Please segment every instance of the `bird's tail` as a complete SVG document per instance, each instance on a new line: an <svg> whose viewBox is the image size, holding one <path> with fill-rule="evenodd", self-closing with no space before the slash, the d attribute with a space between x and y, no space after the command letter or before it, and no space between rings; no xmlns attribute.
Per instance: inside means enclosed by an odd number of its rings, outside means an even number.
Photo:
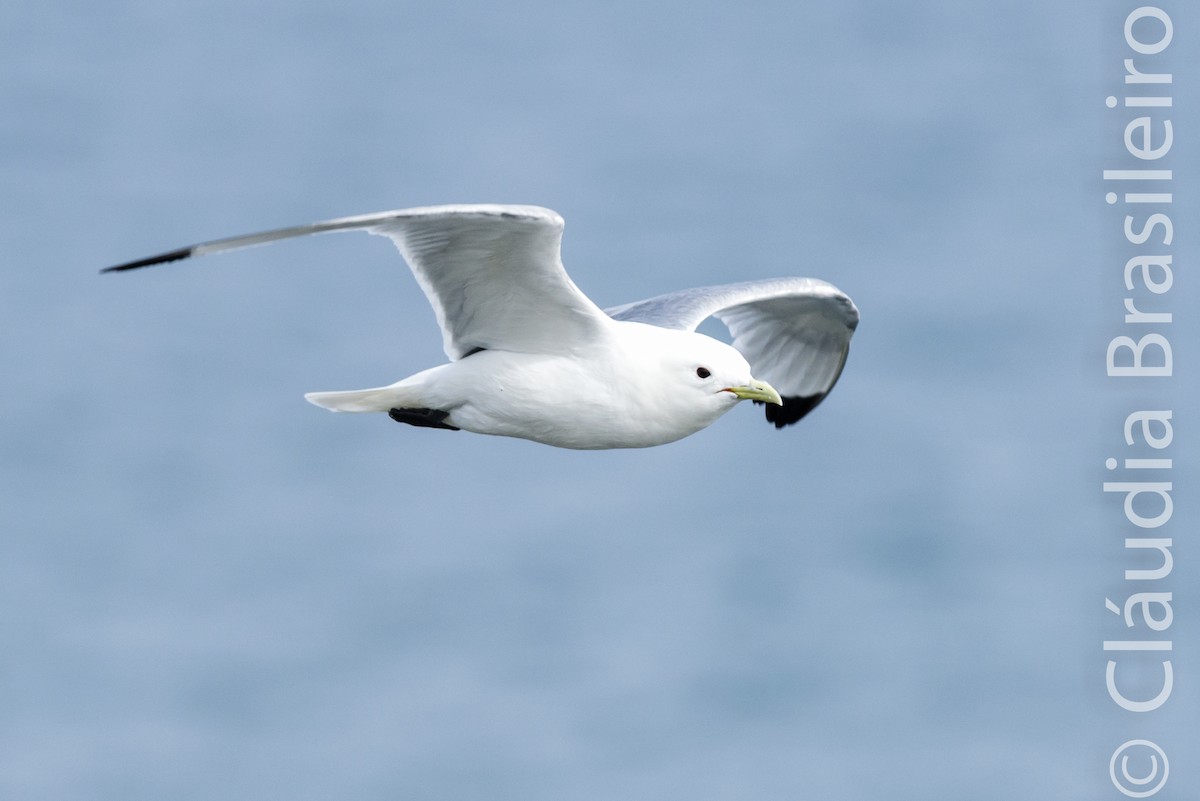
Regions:
<svg viewBox="0 0 1200 801"><path fill-rule="evenodd" d="M305 399L317 406L336 412L386 412L393 408L401 408L413 405L412 388L393 386L347 391L312 392L305 395Z"/></svg>

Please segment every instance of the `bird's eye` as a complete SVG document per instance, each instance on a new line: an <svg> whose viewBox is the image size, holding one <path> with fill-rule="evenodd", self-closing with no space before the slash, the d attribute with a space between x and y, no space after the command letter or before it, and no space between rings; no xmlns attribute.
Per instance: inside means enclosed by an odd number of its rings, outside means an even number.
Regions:
<svg viewBox="0 0 1200 801"><path fill-rule="evenodd" d="M711 375L711 371L704 367L698 367L696 370L696 375L701 379L708 379Z"/></svg>

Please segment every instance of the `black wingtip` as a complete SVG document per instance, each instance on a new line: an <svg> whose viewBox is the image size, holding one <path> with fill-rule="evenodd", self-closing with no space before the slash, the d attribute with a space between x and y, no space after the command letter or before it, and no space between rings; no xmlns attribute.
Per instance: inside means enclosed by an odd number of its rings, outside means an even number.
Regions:
<svg viewBox="0 0 1200 801"><path fill-rule="evenodd" d="M193 255L195 247L186 247L158 255L102 269L101 273L117 272L130 270L185 259Z"/></svg>
<svg viewBox="0 0 1200 801"><path fill-rule="evenodd" d="M761 401L754 401L754 403L765 406L766 419L778 429L780 429L798 422L821 403L827 393L808 396L783 397L783 405L765 404Z"/></svg>

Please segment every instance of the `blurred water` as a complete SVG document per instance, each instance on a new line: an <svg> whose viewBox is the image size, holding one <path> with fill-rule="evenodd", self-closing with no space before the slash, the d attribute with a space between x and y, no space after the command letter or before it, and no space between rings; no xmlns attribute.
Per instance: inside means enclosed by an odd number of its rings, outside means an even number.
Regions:
<svg viewBox="0 0 1200 801"><path fill-rule="evenodd" d="M1120 129L1102 99L1120 88L1124 6L1078 2L805 6L791 4L348 3L14 3L0 9L0 361L4 367L0 587L0 797L101 799L284 798L1104 798L1108 754L1141 732L1172 748L1171 799L1196 789L1194 561L1185 533L1194 520L1195 459L1176 451L1176 690L1170 704L1146 723L1116 713L1103 688L1104 595L1121 589L1120 508L1098 489L1132 403L1168 404L1191 443L1196 285L1181 268L1173 292L1178 375L1154 391L1122 393L1100 378L1104 345L1120 331L1119 213L1103 205L1099 172L1121 153ZM603 306L691 285L800 273L830 279L854 296L864 318L839 389L805 424L780 434L745 407L696 437L648 452L579 453L317 412L301 393L386 383L443 359L431 313L387 242L363 236L323 237L138 275L97 277L95 269L192 241L314 219L411 205L484 201L542 203L567 217L563 257L577 283ZM1172 69L1194 73L1193 11L1178 7ZM1194 251L1195 204L1180 186L1176 263ZM1193 156L1194 105L1177 102L1180 160Z"/></svg>

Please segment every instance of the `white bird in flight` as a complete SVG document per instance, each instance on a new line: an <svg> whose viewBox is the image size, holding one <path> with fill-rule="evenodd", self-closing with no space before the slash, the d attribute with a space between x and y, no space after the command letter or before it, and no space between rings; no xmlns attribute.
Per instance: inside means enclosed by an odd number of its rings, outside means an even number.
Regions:
<svg viewBox="0 0 1200 801"><path fill-rule="evenodd" d="M700 431L744 399L766 404L766 418L778 428L797 422L821 402L840 377L859 315L851 299L831 284L813 278L784 278L683 290L601 311L569 278L559 258L564 219L547 208L513 205L449 205L367 214L206 242L108 268L104 272L121 271L320 233L358 229L389 237L396 244L434 309L449 361L387 386L363 390L308 393L305 399L326 409L347 412L387 412L393 420L411 425L523 438L558 447L581 449L639 448L669 443ZM710 315L720 319L732 333L732 346L694 331Z"/></svg>

